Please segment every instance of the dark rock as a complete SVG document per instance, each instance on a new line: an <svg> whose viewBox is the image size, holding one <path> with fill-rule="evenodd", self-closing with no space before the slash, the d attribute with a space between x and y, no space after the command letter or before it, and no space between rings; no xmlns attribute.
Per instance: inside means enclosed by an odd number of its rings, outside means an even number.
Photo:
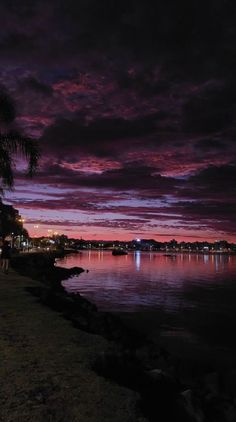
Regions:
<svg viewBox="0 0 236 422"><path fill-rule="evenodd" d="M215 422L235 422L236 420L236 409L234 404L232 400L226 399L224 397L218 396L216 400L216 398L205 403L205 412L207 420Z"/></svg>
<svg viewBox="0 0 236 422"><path fill-rule="evenodd" d="M31 253L16 255L12 257L11 262L12 267L19 273L41 281L45 284L56 287L57 286L60 290L60 283L61 281L70 277L73 275L79 274L85 270L81 269L83 268L75 267L68 269L60 267L55 267L55 259L63 256L62 252L44 252L42 253Z"/></svg>
<svg viewBox="0 0 236 422"><path fill-rule="evenodd" d="M205 421L205 417L203 412L201 408L200 409L200 404L198 400L194 396L192 390L189 389L182 392L181 395L183 397L183 401L182 403L185 410L187 414L192 422L203 422Z"/></svg>
<svg viewBox="0 0 236 422"><path fill-rule="evenodd" d="M236 420L236 410L235 406L231 403L227 403L224 410L223 415L224 413L225 421L228 422L235 422Z"/></svg>
<svg viewBox="0 0 236 422"><path fill-rule="evenodd" d="M84 270L78 267L74 267L69 269L54 266L54 262L57 255L44 253L24 254L14 258L13 263L14 268L20 273L41 281L43 285L26 288L30 293L38 297L42 303L63 314L66 318L71 320L74 326L96 334L100 334L110 340L116 341L133 348L144 341L139 335L132 330L127 328L118 317L111 314L98 312L95 305L79 294L70 294L66 292L60 282L64 279L76 274L79 274Z"/></svg>
<svg viewBox="0 0 236 422"><path fill-rule="evenodd" d="M205 376L205 386L206 392L211 394L211 396L216 396L218 395L220 390L219 381L219 374L216 372L212 373L210 373Z"/></svg>
<svg viewBox="0 0 236 422"><path fill-rule="evenodd" d="M232 369L231 371L226 371L222 374L221 378L222 382L222 387L225 393L230 395L234 397L236 397L236 369Z"/></svg>

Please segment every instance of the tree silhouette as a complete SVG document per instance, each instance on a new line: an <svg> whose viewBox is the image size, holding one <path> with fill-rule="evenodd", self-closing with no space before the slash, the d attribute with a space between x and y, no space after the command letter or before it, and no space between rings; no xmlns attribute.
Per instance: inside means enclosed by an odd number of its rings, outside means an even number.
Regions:
<svg viewBox="0 0 236 422"><path fill-rule="evenodd" d="M6 189L12 188L14 184L14 178L15 156L25 158L28 164L27 174L32 177L37 167L39 156L39 149L36 141L31 138L23 136L17 131L10 130L13 122L14 122L16 116L15 105L13 101L8 94L3 91L0 94L0 188L2 193Z"/></svg>
<svg viewBox="0 0 236 422"><path fill-rule="evenodd" d="M0 201L0 235L3 239L7 236L12 234L15 236L22 235L26 237L28 237L28 233L26 229L24 229L23 224L23 222L19 214L18 210L16 210L13 206L4 204Z"/></svg>

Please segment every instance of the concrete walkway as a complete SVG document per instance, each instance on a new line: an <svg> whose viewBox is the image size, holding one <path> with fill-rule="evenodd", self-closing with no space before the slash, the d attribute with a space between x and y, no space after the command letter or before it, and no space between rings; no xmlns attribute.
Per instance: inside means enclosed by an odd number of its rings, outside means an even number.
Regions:
<svg viewBox="0 0 236 422"><path fill-rule="evenodd" d="M138 418L135 414L137 397L135 393L97 376L91 368L92 363L98 353L107 350L109 344L106 340L99 336L89 334L74 328L70 323L57 313L39 303L36 298L32 296L25 290L25 286L35 286L37 282L21 276L10 268L9 275L4 275L0 269L0 421L7 422L64 422L144 422L143 418Z"/></svg>

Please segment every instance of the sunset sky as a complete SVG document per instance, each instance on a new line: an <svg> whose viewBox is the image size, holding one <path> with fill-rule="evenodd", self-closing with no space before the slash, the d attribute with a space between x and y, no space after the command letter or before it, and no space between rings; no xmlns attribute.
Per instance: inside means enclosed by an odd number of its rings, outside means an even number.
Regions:
<svg viewBox="0 0 236 422"><path fill-rule="evenodd" d="M236 59L235 50L236 28L235 6L233 1L182 0L178 1L105 0L17 1L2 0L0 6L0 90L7 93L15 102L17 113L15 125L23 133L38 139L41 150L40 167L32 181L24 177L21 164L17 167L15 191L5 194L4 202L10 203L19 210L31 235L46 235L50 229L74 237L89 239L132 239L137 237L164 240L174 238L178 240L224 239L236 242L236 146L235 142L236 128Z"/></svg>

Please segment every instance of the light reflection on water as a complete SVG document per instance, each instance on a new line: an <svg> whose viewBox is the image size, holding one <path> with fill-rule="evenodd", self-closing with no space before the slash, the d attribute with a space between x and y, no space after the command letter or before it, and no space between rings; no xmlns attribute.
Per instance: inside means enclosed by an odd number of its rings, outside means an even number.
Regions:
<svg viewBox="0 0 236 422"><path fill-rule="evenodd" d="M229 362L226 350L234 357L236 350L236 256L199 254L181 254L173 256L166 256L160 253L131 252L124 256L113 256L111 251L84 251L80 254L70 255L58 261L58 265L68 267L79 266L89 271L64 281L63 284L67 291L80 293L97 305L99 310L119 312L126 318L134 312L139 312L139 322L144 328L144 333L148 332L154 338L159 338L163 345L169 348L173 346L175 353L179 343L179 354L183 353L184 348L192 348L187 354L209 354L210 361L218 352Z"/></svg>
<svg viewBox="0 0 236 422"><path fill-rule="evenodd" d="M216 305L220 307L222 312L225 305L231 304L219 301L218 305L215 293L223 288L235 291L236 269L236 256L222 255L184 254L169 256L158 253L148 253L139 251L122 256L113 256L110 251L84 251L78 254L67 256L63 259L58 261L58 265L66 267L80 266L88 271L63 282L64 287L71 292L78 292L95 302L100 310L119 311L151 310L162 307L169 312L178 312L181 308L207 307ZM214 290L214 294L209 296L208 292Z"/></svg>

